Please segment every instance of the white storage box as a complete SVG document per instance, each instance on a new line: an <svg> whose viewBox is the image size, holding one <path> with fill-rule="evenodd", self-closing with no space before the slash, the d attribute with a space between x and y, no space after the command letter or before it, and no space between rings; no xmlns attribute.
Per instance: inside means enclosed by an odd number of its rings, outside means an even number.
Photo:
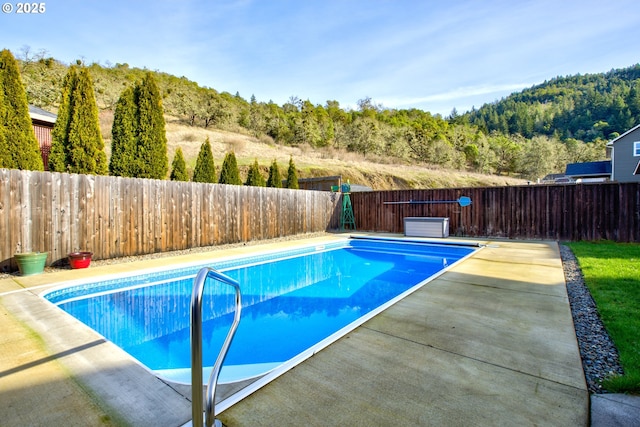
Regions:
<svg viewBox="0 0 640 427"><path fill-rule="evenodd" d="M414 237L426 237L443 238L449 236L449 217L404 217L404 226L405 236Z"/></svg>

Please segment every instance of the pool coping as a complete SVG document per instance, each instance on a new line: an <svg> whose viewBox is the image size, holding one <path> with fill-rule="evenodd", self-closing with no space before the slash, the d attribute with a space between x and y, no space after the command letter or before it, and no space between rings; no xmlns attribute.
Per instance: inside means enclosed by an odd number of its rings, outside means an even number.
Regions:
<svg viewBox="0 0 640 427"><path fill-rule="evenodd" d="M161 425L177 426L189 423L191 416L191 405L185 393L189 387L181 389L158 379L116 346L96 336L95 332L66 315L62 316L56 308L41 300L38 294L45 289L70 278L100 275L116 267L107 266L34 277L16 278L13 285L3 282L0 286L0 302L14 316L44 339L49 353L58 359L77 381L85 386L107 413L116 412L133 425ZM232 249L244 255L249 251L261 251L269 247L278 248L301 244L299 240ZM167 259L139 261L145 265L163 265L175 261L179 263L189 259L210 257L212 253L183 255L171 261ZM475 242L487 245L493 242L483 239L458 239L462 242ZM138 263L122 264L123 270L130 271L141 267ZM242 401L233 406L229 414L241 412L244 405ZM342 239L346 236L321 237L316 241ZM418 239L420 241L430 240L438 243L439 239ZM360 235L373 235L369 233L353 233ZM541 260L544 265L553 261Z"/></svg>

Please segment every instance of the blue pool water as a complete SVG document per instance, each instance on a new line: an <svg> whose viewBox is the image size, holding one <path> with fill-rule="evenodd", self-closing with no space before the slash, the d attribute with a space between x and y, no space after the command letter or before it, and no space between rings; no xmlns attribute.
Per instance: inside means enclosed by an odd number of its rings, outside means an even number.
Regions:
<svg viewBox="0 0 640 427"><path fill-rule="evenodd" d="M430 278L457 261L473 252L475 248L394 241L352 239L323 246L310 246L282 252L229 260L213 261L207 264L237 280L241 287L243 308L241 320L220 375L220 382L232 382L264 374L312 349L320 343L363 322L363 318L382 309L423 284ZM44 297L95 330L161 376L177 382L190 382L190 300L195 274L203 265L196 265L174 270L156 272L72 286L48 292ZM203 300L203 360L205 365L213 364L233 319L234 309L233 289L210 279L206 284Z"/></svg>

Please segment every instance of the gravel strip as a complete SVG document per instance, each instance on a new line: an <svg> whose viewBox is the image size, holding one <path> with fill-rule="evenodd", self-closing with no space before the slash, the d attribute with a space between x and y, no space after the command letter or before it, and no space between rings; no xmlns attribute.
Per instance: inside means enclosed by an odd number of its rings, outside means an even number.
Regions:
<svg viewBox="0 0 640 427"><path fill-rule="evenodd" d="M613 375L623 375L623 370L620 364L618 352L603 325L594 302L589 291L584 282L580 268L572 251L566 245L560 245L560 253L563 264L568 295L588 389L592 393L606 393L600 384L602 380ZM322 236L327 233L313 233L308 235L287 237L265 241L261 241L196 248L180 251L92 261L90 265L95 266L132 262L139 260L150 259L226 249L243 246L289 240ZM45 272L68 270L68 266L45 268ZM0 273L0 279L14 276L20 273Z"/></svg>
<svg viewBox="0 0 640 427"><path fill-rule="evenodd" d="M568 295L585 375L588 388L591 393L606 393L600 383L603 379L615 375L623 375L623 370L620 364L618 352L605 329L591 295L584 282L581 270L575 257L570 248L564 245L560 245L560 252L563 264Z"/></svg>

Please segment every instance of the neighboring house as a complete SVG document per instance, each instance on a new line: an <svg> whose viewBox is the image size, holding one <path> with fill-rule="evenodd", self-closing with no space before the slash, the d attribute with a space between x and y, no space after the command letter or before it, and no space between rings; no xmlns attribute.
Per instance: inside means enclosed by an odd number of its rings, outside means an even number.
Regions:
<svg viewBox="0 0 640 427"><path fill-rule="evenodd" d="M331 191L332 186L340 186L342 182L342 177L338 175L339 176L329 176L310 178L299 178L298 181L299 189L307 190L324 191ZM286 180L283 180L283 186L286 186Z"/></svg>
<svg viewBox="0 0 640 427"><path fill-rule="evenodd" d="M299 189L322 191L332 191L332 187L336 187L340 188L342 184L342 175L330 176L311 178L298 178ZM371 187L363 186L365 185L350 184L351 192L373 191ZM286 186L286 180L283 180L283 186Z"/></svg>
<svg viewBox="0 0 640 427"><path fill-rule="evenodd" d="M607 146L611 148L612 170L611 179L620 182L640 182L640 125L638 125L623 134L609 142Z"/></svg>
<svg viewBox="0 0 640 427"><path fill-rule="evenodd" d="M31 105L29 105L29 112L36 137L39 143L45 170L48 170L48 159L51 149L52 140L51 133L57 117L55 114Z"/></svg>
<svg viewBox="0 0 640 427"><path fill-rule="evenodd" d="M612 160L604 160L606 161L601 161L578 163L567 164L565 174L566 177L578 183L583 182L600 182L607 181L611 178L612 164Z"/></svg>
<svg viewBox="0 0 640 427"><path fill-rule="evenodd" d="M569 178L563 173L557 173L555 174L549 174L540 180L539 181L540 184L545 184L566 183L573 182L573 180Z"/></svg>

